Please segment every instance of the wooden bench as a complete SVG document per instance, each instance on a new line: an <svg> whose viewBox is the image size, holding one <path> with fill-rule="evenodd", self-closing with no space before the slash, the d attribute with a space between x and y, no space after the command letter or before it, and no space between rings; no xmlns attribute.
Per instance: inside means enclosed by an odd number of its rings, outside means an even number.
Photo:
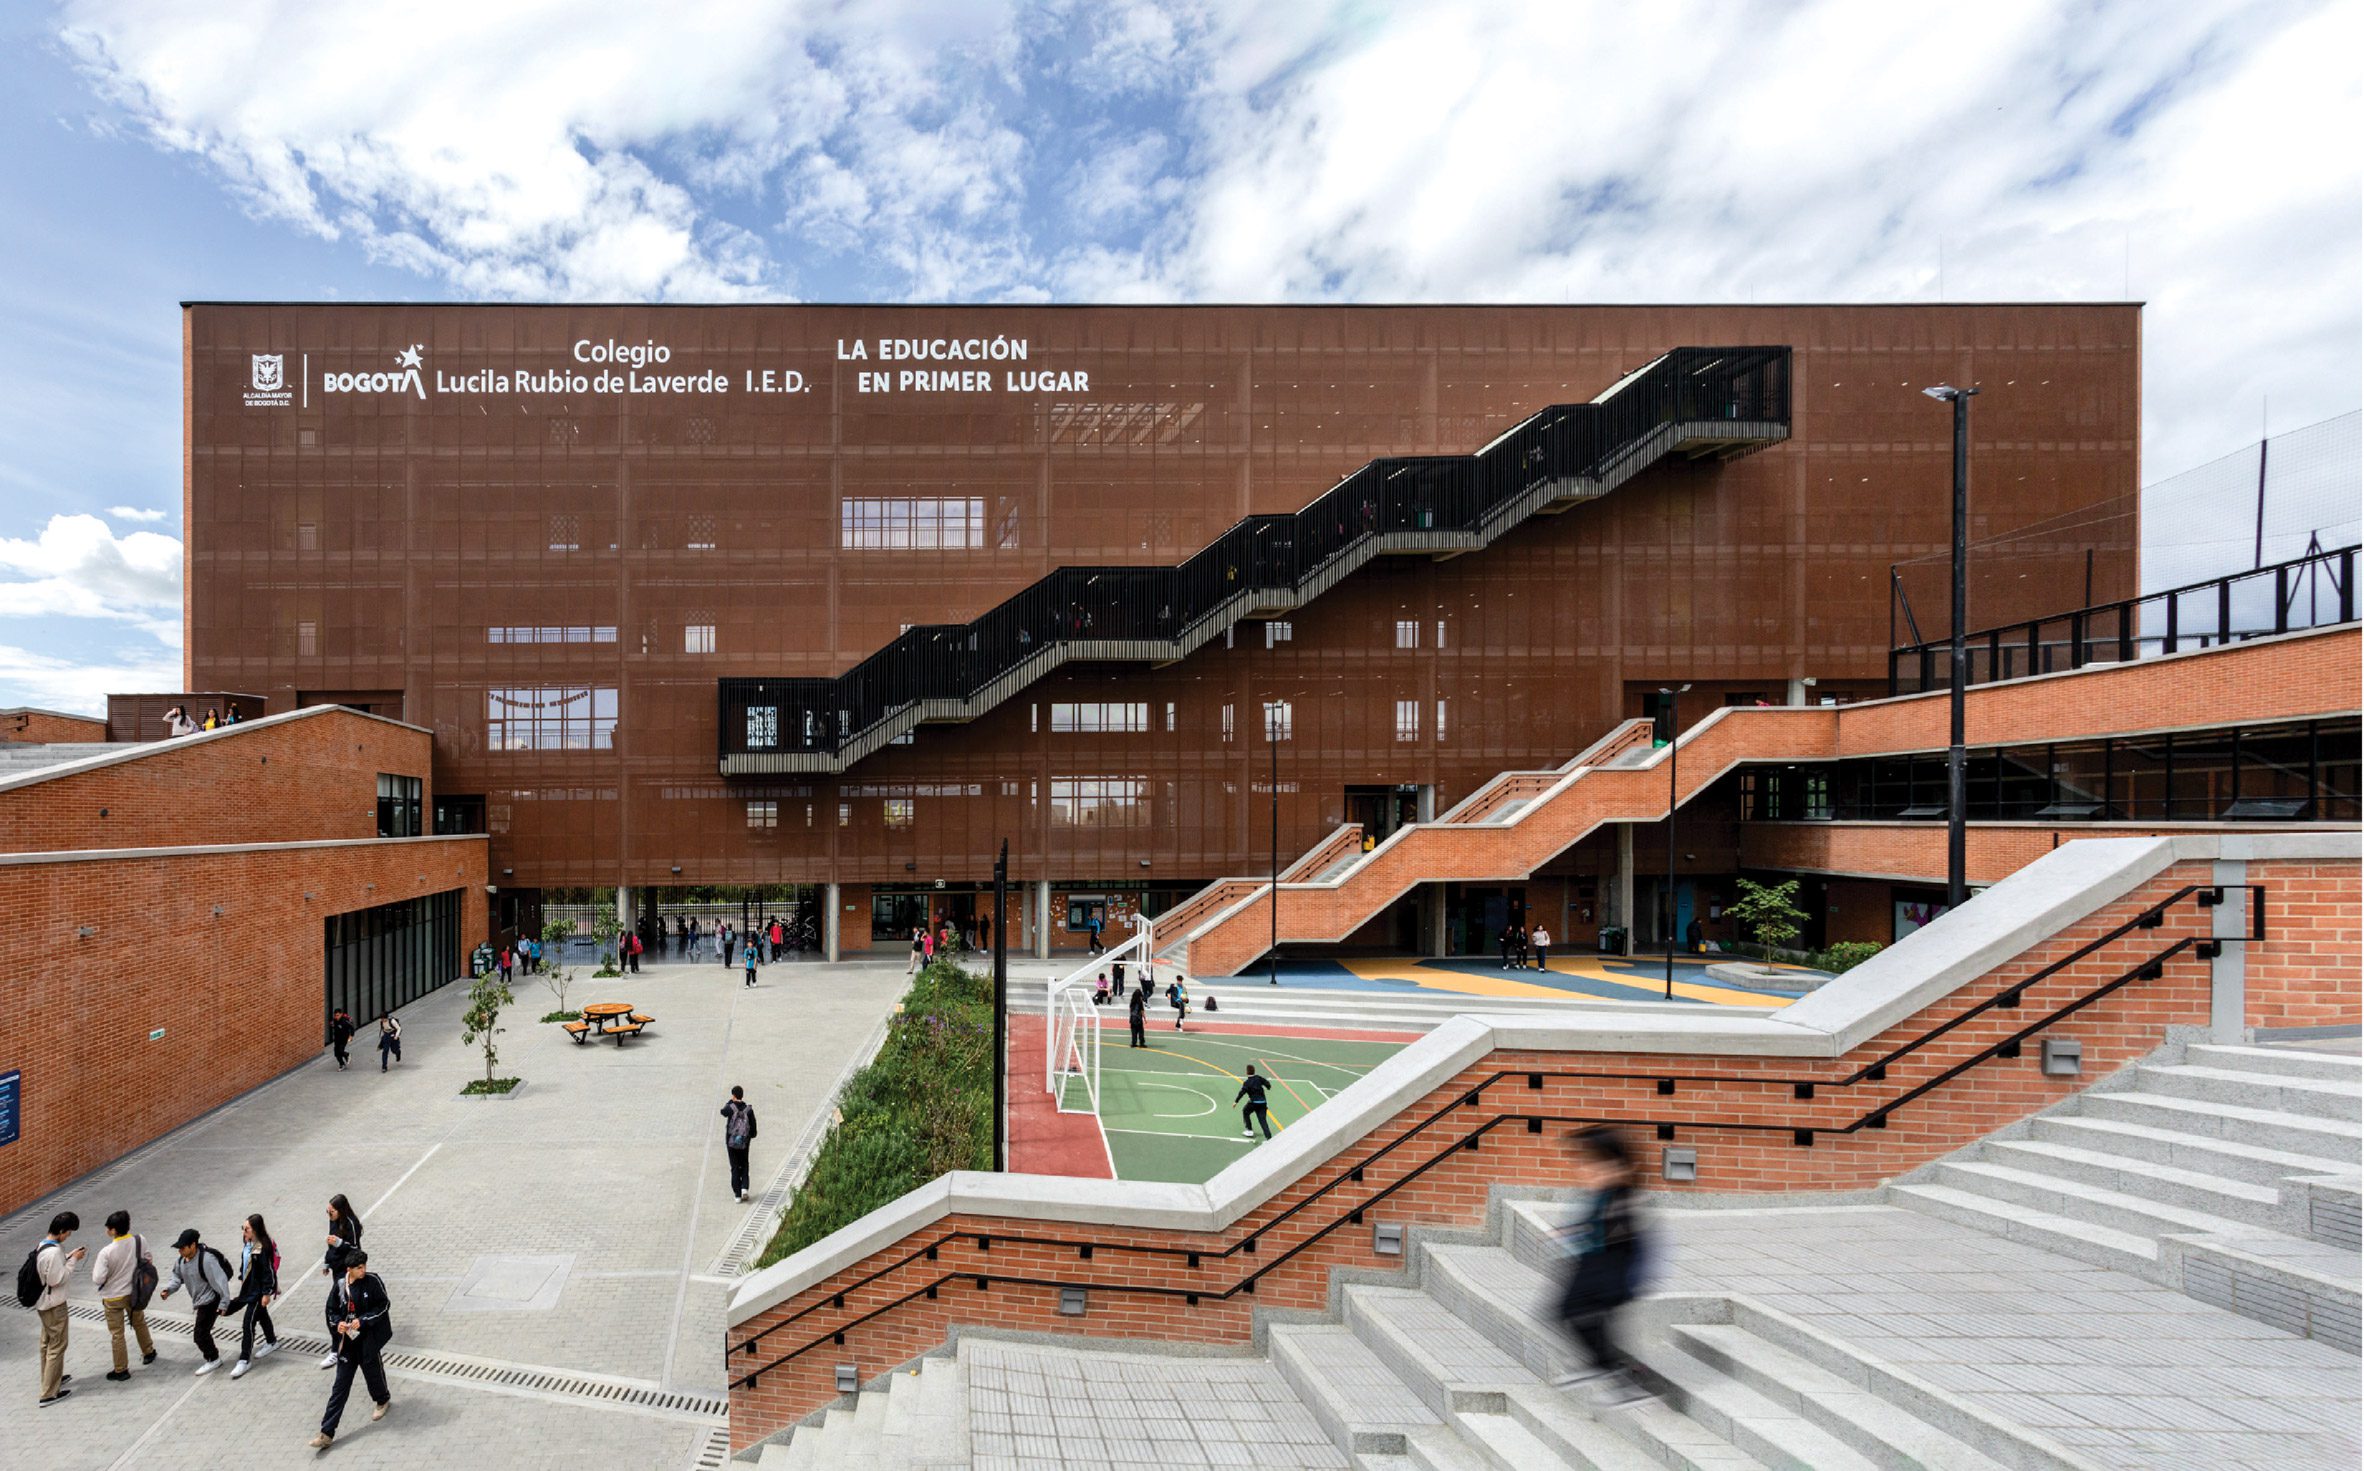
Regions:
<svg viewBox="0 0 2364 1471"><path fill-rule="evenodd" d="M579 1046L593 1030L588 1023L578 1020L563 1024L563 1030L569 1034Z"/></svg>
<svg viewBox="0 0 2364 1471"><path fill-rule="evenodd" d="M649 1015L635 1012L630 1015L630 1022L642 1028L653 1025L654 1017Z"/></svg>
<svg viewBox="0 0 2364 1471"><path fill-rule="evenodd" d="M625 1037L639 1034L643 1029L643 1023L635 1021L611 1026L601 1035L614 1035L620 1048Z"/></svg>

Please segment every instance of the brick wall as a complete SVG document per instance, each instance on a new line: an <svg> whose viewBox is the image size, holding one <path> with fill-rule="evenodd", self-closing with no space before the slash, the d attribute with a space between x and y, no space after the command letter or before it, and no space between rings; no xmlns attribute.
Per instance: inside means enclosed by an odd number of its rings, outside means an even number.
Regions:
<svg viewBox="0 0 2364 1471"><path fill-rule="evenodd" d="M331 915L457 888L463 892L463 948L486 932L485 839L477 836L295 845L230 852L188 852L139 857L82 856L0 861L0 906L20 965L10 976L8 1025L0 1033L0 1070L21 1069L21 1137L0 1151L0 1214L6 1214L318 1054L325 996L323 919Z"/></svg>
<svg viewBox="0 0 2364 1471"><path fill-rule="evenodd" d="M2364 938L2360 938L2358 873L2355 864L2272 865L2275 888L2268 910L2269 944L2251 947L2245 973L2245 1024L2263 1028L2313 1027L2364 1024L2364 980L2359 977L2359 956L2364 953ZM2250 866L2252 882L2266 864Z"/></svg>
<svg viewBox="0 0 2364 1471"><path fill-rule="evenodd" d="M297 717L135 747L139 755L90 770L0 790L0 853L376 837L377 775L381 772L420 777L425 811L431 811L431 733L331 707Z"/></svg>
<svg viewBox="0 0 2364 1471"><path fill-rule="evenodd" d="M0 711L0 741L36 744L102 742L108 739L106 722L99 719L31 709Z"/></svg>
<svg viewBox="0 0 2364 1471"><path fill-rule="evenodd" d="M2182 863L1835 1061L1499 1050L1425 1095L1227 1229L1205 1232L1104 1228L1083 1223L956 1216L936 1222L730 1329L730 1344L776 1330L729 1365L734 1380L817 1338L820 1345L732 1391L732 1445L744 1449L831 1401L833 1365L853 1362L866 1379L940 1345L958 1323L1123 1338L1246 1344L1255 1307L1322 1309L1333 1269L1400 1266L1371 1252L1372 1222L1475 1225L1492 1184L1565 1184L1562 1134L1577 1120L1624 1121L1642 1145L1644 1175L1655 1184L1664 1147L1654 1127L1672 1123L1676 1146L1698 1150L1698 1190L1778 1193L1868 1187L1949 1153L2153 1052L2173 1025L2208 1021L2209 965L2186 950L2155 979L2124 985L2053 1028L2084 1043L2085 1075L2076 1081L2043 1077L2033 1040L2018 1059L1991 1059L1895 1110L1882 1127L1834 1133L2184 939L2208 935L2211 913L2184 899L2157 929L2134 930L2028 988L2020 1008L1986 1010L1888 1067L1885 1078L1848 1086L1840 1081L2074 952L2185 886L2210 882L2209 864ZM2317 975L2345 949L2349 1004L2355 995L2355 864L2252 863L2249 880L2269 886L2269 940L2250 946L2252 975ZM1016 1277L1094 1288L1084 1318L1059 1317L1056 1286L1012 1286ZM885 1307L834 1344L827 1335ZM1811 1100L1794 1096L1797 1081L1816 1083ZM1680 1075L1672 1093L1660 1093L1658 1079ZM1790 1131L1816 1130L1803 1148Z"/></svg>
<svg viewBox="0 0 2364 1471"><path fill-rule="evenodd" d="M1942 823L1765 822L1740 825L1736 844L1741 868L1870 876L1943 886L1947 878L1947 832ZM1980 887L1995 884L2064 842L2087 838L2140 837L2225 832L2225 824L2057 824L1971 823L1966 828L1967 882ZM2270 824L2241 824L2238 831L2249 833L2281 830Z"/></svg>

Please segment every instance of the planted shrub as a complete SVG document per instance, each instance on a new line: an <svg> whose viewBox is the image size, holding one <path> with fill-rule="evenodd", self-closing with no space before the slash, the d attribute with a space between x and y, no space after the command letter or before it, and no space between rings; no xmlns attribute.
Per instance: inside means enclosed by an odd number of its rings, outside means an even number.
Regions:
<svg viewBox="0 0 2364 1471"><path fill-rule="evenodd" d="M917 976L876 1058L849 1080L839 1104L839 1118L823 1139L808 1173L758 1263L767 1266L952 1169L991 1169L991 1025L990 978L938 961Z"/></svg>
<svg viewBox="0 0 2364 1471"><path fill-rule="evenodd" d="M1861 941L1846 941L1837 943L1818 953L1815 959L1816 967L1836 974L1844 972L1864 962L1885 948L1877 942Z"/></svg>

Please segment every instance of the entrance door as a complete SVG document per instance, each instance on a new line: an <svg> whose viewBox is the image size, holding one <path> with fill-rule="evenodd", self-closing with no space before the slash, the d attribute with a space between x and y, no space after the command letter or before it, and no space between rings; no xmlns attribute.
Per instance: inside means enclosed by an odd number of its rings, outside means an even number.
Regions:
<svg viewBox="0 0 2364 1471"><path fill-rule="evenodd" d="M1343 790L1346 821L1360 824L1366 837L1374 843L1384 841L1400 828L1422 820L1425 788L1417 785L1349 786Z"/></svg>

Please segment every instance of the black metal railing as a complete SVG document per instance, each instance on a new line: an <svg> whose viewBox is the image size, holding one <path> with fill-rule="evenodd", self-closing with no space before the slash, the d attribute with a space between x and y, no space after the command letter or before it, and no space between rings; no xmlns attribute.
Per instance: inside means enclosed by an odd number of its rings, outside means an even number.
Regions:
<svg viewBox="0 0 2364 1471"><path fill-rule="evenodd" d="M719 681L720 756L834 753L900 712L924 701L965 701L1063 641L1174 643L1248 593L1297 591L1349 552L1376 537L1398 533L1477 532L1515 499L1549 481L1604 478L1631 469L1669 426L1709 421L1786 427L1790 417L1788 347L1677 348L1597 403L1551 406L1473 454L1374 460L1294 514L1250 516L1178 567L1060 567L970 623L913 626L875 654L835 678L727 678Z"/></svg>
<svg viewBox="0 0 2364 1471"><path fill-rule="evenodd" d="M2071 670L2098 663L2121 663L2357 620L2356 573L2359 546L2349 545L2156 593L1970 632L1965 640L1966 683L1977 684ZM1950 639L1938 639L1894 647L1889 660L1889 693L1908 694L1950 686Z"/></svg>
<svg viewBox="0 0 2364 1471"><path fill-rule="evenodd" d="M758 1355L764 1340L822 1312L849 1312L848 1297L918 1262L941 1263L948 1247L971 1246L968 1265L939 1272L823 1330L808 1330L798 1345L729 1378L730 1389L753 1388L763 1375L825 1345L843 1346L848 1332L916 1301L935 1300L950 1287L1035 1286L1182 1299L1189 1305L1255 1294L1257 1281L1342 1227L1362 1224L1367 1212L1463 1152L1479 1150L1486 1135L1507 1126L1538 1134L1546 1125L1607 1123L1651 1130L1664 1142L1685 1131L1788 1135L1794 1147L1812 1147L1816 1137L1887 1129L1897 1111L1990 1060L2017 1057L2038 1034L2128 986L2162 978L2169 962L2185 955L2212 961L2226 944L2262 941L2268 936L2265 885L2186 885L2162 897L2129 919L1928 1030L1839 1075L1823 1077L1616 1071L1503 1069L1483 1078L1263 1223L1221 1248L1153 1245L950 1229L728 1347L725 1368ZM1652 1083L1657 1097L1677 1097L1684 1084L1761 1085L1809 1102L1823 1088L1848 1089L1887 1082L1892 1068L1982 1015L2021 1010L2037 987L2064 975L2128 935L2162 929L2173 909L2188 902L2205 918L2237 895L2247 901L2241 935L2184 935L2054 1003L2050 1010L1897 1093L1866 1104L1846 1122L1802 1123L1796 1118L1744 1122L1653 1113L1643 1116L1562 1115L1497 1104L1495 1112L1456 1132L1453 1122L1480 1107L1486 1092L1506 1082L1539 1093L1548 1078ZM1100 1252L1164 1258L1193 1274L1208 1260L1250 1259L1227 1283L1190 1277L1167 1285L1100 1280L1097 1273L1047 1277L995 1270L986 1259L996 1245L1047 1247L1089 1262ZM1281 1227L1351 1186L1366 1185L1371 1168L1441 1131L1451 1137L1393 1181L1330 1207L1329 1217L1285 1249L1264 1253L1259 1246Z"/></svg>

